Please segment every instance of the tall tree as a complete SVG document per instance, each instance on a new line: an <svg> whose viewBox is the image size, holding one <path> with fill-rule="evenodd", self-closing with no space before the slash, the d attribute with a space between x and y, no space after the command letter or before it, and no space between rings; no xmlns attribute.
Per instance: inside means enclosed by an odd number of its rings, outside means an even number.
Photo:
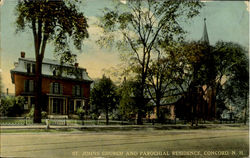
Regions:
<svg viewBox="0 0 250 158"><path fill-rule="evenodd" d="M215 57L216 61L217 81L216 91L218 92L218 95L223 94L225 97L225 104L229 104L226 102L230 102L233 106L238 108L240 112L243 112L244 123L246 123L248 117L247 112L248 108L249 108L248 104L249 88L249 57L245 48L238 44L230 42L219 41L215 45L213 53Z"/></svg>
<svg viewBox="0 0 250 158"><path fill-rule="evenodd" d="M108 78L103 75L102 79L96 82L92 90L91 89L91 94L90 103L93 107L93 111L96 113L100 114L101 112L105 113L106 117L106 123L108 126L109 122L109 116L110 112L114 112L112 111L116 108L119 101L119 98L116 91L116 87L110 78Z"/></svg>
<svg viewBox="0 0 250 158"><path fill-rule="evenodd" d="M16 23L16 32L31 30L33 34L35 52L36 64L36 89L35 100L34 123L41 123L41 96L42 74L41 76L42 68L42 64L44 57L46 46L48 42L54 43L55 48L55 52L59 54L65 54L66 52L70 52L70 46L72 42L76 49L81 49L83 39L88 38L87 26L87 20L84 15L84 14L80 12L77 6L79 0L71 0L73 1L65 0L19 0L16 9L17 16ZM69 39L73 39L71 43ZM72 53L66 53L66 54L70 55Z"/></svg>
<svg viewBox="0 0 250 158"><path fill-rule="evenodd" d="M177 87L176 89L176 77L175 79L176 73L176 68L178 64L173 58L171 54L173 54L172 50L168 50L168 51L163 53L166 55L161 54L160 50L159 49L157 57L152 63L149 68L149 70L147 80L147 85L149 94L156 107L156 112L157 120L159 121L163 121L159 119L163 118L160 115L160 107L163 106L172 105L176 100L181 93L180 94Z"/></svg>
<svg viewBox="0 0 250 158"><path fill-rule="evenodd" d="M184 31L180 24L181 19L183 22L183 18L191 18L198 14L200 9L202 5L199 1L188 1L180 0L176 1L168 0L157 1L153 0L128 0L126 5L119 5L112 9L106 8L104 11L104 15L101 19L101 23L100 25L104 30L104 34L98 42L102 45L114 45L124 52L131 53L132 57L136 62L139 66L139 69L134 73L136 73L140 83L140 94L137 99L139 104L137 104L138 108L138 115L137 124L142 124L142 118L143 114L142 110L147 102L145 99L145 85L149 67L150 60L152 56L153 52L153 48L159 43L167 43L175 38L178 39L184 32Z"/></svg>
<svg viewBox="0 0 250 158"><path fill-rule="evenodd" d="M135 102L133 98L134 92L136 89L137 88L133 86L135 85L134 81L127 81L125 78L123 82L121 85L118 90L118 92L120 96L120 100L118 110L119 108L119 114L121 115L121 119L123 120L127 120L131 118L136 112L137 108L136 110Z"/></svg>

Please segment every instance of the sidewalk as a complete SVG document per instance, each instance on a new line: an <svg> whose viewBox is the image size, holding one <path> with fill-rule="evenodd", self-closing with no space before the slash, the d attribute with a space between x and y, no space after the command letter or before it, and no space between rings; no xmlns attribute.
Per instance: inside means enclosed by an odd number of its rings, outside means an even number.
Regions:
<svg viewBox="0 0 250 158"><path fill-rule="evenodd" d="M99 129L109 130L114 129L121 129L119 130L125 129L123 130L130 129L145 129L149 128L156 129L198 129L212 128L223 127L242 127L240 126L248 127L248 126L241 124L200 124L197 126L192 126L189 124L172 124L164 125L159 124L155 125L66 125L68 126L62 125L51 125L50 124L49 129L94 129L92 130ZM47 129L47 126L45 125L18 125L1 125L0 128L0 130L11 129Z"/></svg>

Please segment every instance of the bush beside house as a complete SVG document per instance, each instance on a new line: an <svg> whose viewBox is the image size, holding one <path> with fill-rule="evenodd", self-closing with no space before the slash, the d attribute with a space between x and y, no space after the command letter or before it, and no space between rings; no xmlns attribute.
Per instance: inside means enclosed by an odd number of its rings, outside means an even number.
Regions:
<svg viewBox="0 0 250 158"><path fill-rule="evenodd" d="M20 116L25 112L24 107L25 103L25 99L23 97L19 96L15 97L7 96L2 98L1 98L0 115L1 116L15 117Z"/></svg>

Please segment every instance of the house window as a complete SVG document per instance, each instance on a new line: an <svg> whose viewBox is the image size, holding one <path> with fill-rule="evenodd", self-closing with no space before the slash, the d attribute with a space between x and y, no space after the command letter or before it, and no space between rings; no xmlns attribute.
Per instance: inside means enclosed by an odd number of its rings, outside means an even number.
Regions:
<svg viewBox="0 0 250 158"><path fill-rule="evenodd" d="M35 73L35 68L36 70L35 64L32 64L32 73Z"/></svg>
<svg viewBox="0 0 250 158"><path fill-rule="evenodd" d="M35 64L27 63L27 73L35 73Z"/></svg>
<svg viewBox="0 0 250 158"><path fill-rule="evenodd" d="M58 94L59 92L59 83L54 83L53 86L53 93L54 93Z"/></svg>
<svg viewBox="0 0 250 158"><path fill-rule="evenodd" d="M83 92L83 90L81 86L80 85L77 85L73 86L73 91L72 89L73 93L72 91L73 95L78 96L82 96Z"/></svg>
<svg viewBox="0 0 250 158"><path fill-rule="evenodd" d="M53 70L53 76L60 76L60 72L59 69L55 68Z"/></svg>
<svg viewBox="0 0 250 158"><path fill-rule="evenodd" d="M25 80L24 87L24 91L27 92L34 92L34 80Z"/></svg>
<svg viewBox="0 0 250 158"><path fill-rule="evenodd" d="M62 94L63 88L61 84L56 82L52 82L54 83L51 83L50 88L50 93L57 94Z"/></svg>
<svg viewBox="0 0 250 158"><path fill-rule="evenodd" d="M77 85L76 88L76 95L79 96L81 95L81 89L79 85Z"/></svg>
<svg viewBox="0 0 250 158"><path fill-rule="evenodd" d="M30 73L31 71L31 64L29 63L27 63L27 73Z"/></svg>

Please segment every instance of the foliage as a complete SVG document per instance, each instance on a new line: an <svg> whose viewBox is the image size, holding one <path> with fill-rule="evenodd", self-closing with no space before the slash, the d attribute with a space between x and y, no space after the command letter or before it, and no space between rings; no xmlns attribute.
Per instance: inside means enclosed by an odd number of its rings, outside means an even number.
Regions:
<svg viewBox="0 0 250 158"><path fill-rule="evenodd" d="M47 118L47 112L46 111L42 111L41 114L43 119Z"/></svg>
<svg viewBox="0 0 250 158"><path fill-rule="evenodd" d="M182 95L176 86L176 82L182 79L178 75L178 70L177 68L180 61L176 60L176 56L177 52L174 52L177 50L174 50L173 46L170 45L163 49L157 49L157 55L155 59L153 59L151 64L149 68L147 80L147 87L148 93L156 108L156 114L158 121L162 121L160 119L160 114L163 112L160 112L160 107L173 104L179 97L179 95Z"/></svg>
<svg viewBox="0 0 250 158"><path fill-rule="evenodd" d="M31 109L30 107L29 113L28 113L24 116L32 118L34 115L34 107L32 107ZM42 111L41 114L43 119L46 119L47 117L47 112L46 111Z"/></svg>
<svg viewBox="0 0 250 158"><path fill-rule="evenodd" d="M87 20L84 15L84 14L79 11L78 4L81 2L77 0L68 1L70 0L42 0L38 1L34 0L19 0L16 9L16 32L31 30L33 34L35 51L36 65L36 88L34 118L34 122L39 123L41 122L41 104L42 96L41 92L42 80L41 76L42 68L42 62L44 57L46 46L48 42L54 44L55 51L61 58L62 62L75 62L75 56L71 53L70 49L70 45L73 44L75 48L80 50L82 46L82 41L86 38L88 38L88 34L87 27L88 27Z"/></svg>
<svg viewBox="0 0 250 158"><path fill-rule="evenodd" d="M0 113L4 116L10 116L12 117L17 116L21 116L23 114L24 110L25 99L24 98L20 96L16 97L10 97L9 96L1 98L1 102Z"/></svg>
<svg viewBox="0 0 250 158"><path fill-rule="evenodd" d="M227 108L231 106L235 107L235 115L238 115L239 118L244 118L245 122L248 117L247 112L249 108L248 104L249 86L249 61L247 51L243 47L238 44L230 42L224 42L220 41L215 44L214 52L217 63L216 63L218 75L221 79L220 81L223 81L222 86L218 91L218 95L224 95L224 103Z"/></svg>
<svg viewBox="0 0 250 158"><path fill-rule="evenodd" d="M0 97L3 91L1 90L3 90L2 79L2 72L0 70Z"/></svg>
<svg viewBox="0 0 250 158"><path fill-rule="evenodd" d="M87 27L88 27L86 18L84 17L83 13L79 12L78 5L79 5L77 0L72 1L62 0L56 0L58 1L50 0L35 1L33 0L23 0L18 2L16 9L17 17L16 21L17 27L16 32L23 31L29 29L33 31L34 40L36 41L35 44L36 49L40 49L41 43L44 47L48 39L51 43L52 41L55 46L55 52L59 53L63 53L65 50L69 50L69 46L68 39L72 37L73 43L77 49L81 49L82 44L82 40L88 36Z"/></svg>
<svg viewBox="0 0 250 158"><path fill-rule="evenodd" d="M248 71L248 59L247 54L244 48L236 43L219 41L213 46L205 45L207 44L197 42L185 43L180 46L180 48L177 48L174 54L177 58L176 59L177 63L182 63L178 66L177 64L177 69L175 68L179 75L176 76L177 85L180 91L182 91L186 99L194 97L195 93L199 92L203 97L197 100L191 99L191 105L195 105L199 103L201 99L206 98L208 93L212 92L211 96L207 100L212 106L216 104L217 113L215 117L219 118L222 112L230 106L228 105L234 104L237 108L239 112L242 112L242 108L247 110L248 106L247 102L248 90L248 78L249 80ZM196 99L198 96L196 94Z"/></svg>
<svg viewBox="0 0 250 158"><path fill-rule="evenodd" d="M80 119L83 120L84 119L85 111L82 107L81 107L77 109L77 112L76 112Z"/></svg>
<svg viewBox="0 0 250 158"><path fill-rule="evenodd" d="M150 62L156 47L163 45L168 45L170 41L177 40L181 40L185 32L178 22L184 18L191 18L195 16L199 13L199 9L202 7L200 1L179 1L165 0L159 1L149 0L145 1L137 0L129 0L126 6L117 6L113 9L105 8L104 12L104 16L102 16L100 25L104 30L104 36L102 36L98 42L103 46L114 46L123 52L130 53L131 57L127 60L131 61L131 65L136 67L132 70L138 77L140 84L140 92L137 103L138 109L138 118L137 123L142 125L142 117L143 113L142 110L145 105L145 86Z"/></svg>
<svg viewBox="0 0 250 158"><path fill-rule="evenodd" d="M131 119L131 117L135 116L138 109L137 108L139 107L136 107L135 95L138 94L135 92L139 90L138 89L136 86L136 81L129 80L125 80L119 88L118 92L120 97L120 100L118 109L119 111L119 115L120 115L122 120L126 120Z"/></svg>
<svg viewBox="0 0 250 158"><path fill-rule="evenodd" d="M110 78L108 78L103 75L103 76L100 80L95 83L93 88L91 91L90 103L93 108L92 112L99 116L102 112L105 113L106 117L106 124L110 123L109 122L109 115L110 111L112 113L115 108L116 110L117 105L119 101L119 98L116 91L116 87Z"/></svg>
<svg viewBox="0 0 250 158"><path fill-rule="evenodd" d="M34 107L32 107L29 112L30 113L28 113L24 116L32 118L34 115Z"/></svg>

